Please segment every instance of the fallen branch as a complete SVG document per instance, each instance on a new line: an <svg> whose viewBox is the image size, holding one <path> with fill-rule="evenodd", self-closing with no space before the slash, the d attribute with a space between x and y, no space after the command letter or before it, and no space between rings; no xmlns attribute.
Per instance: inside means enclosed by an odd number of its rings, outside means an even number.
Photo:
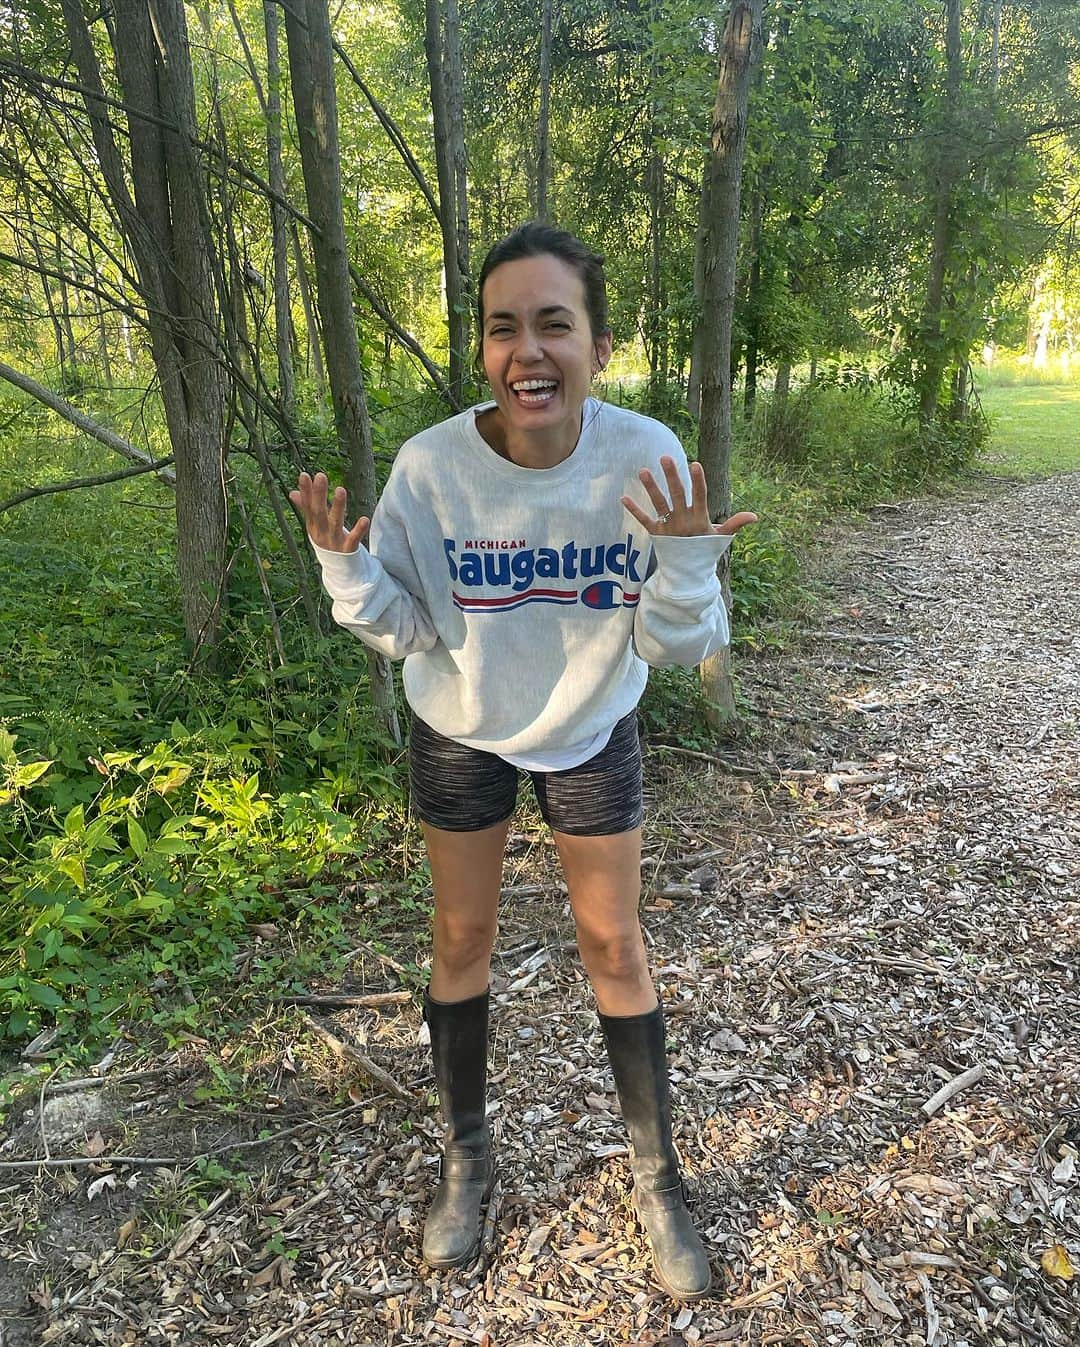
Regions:
<svg viewBox="0 0 1080 1347"><path fill-rule="evenodd" d="M6 500L0 501L0 514L33 498L85 488L93 487L145 474L149 472L159 472L174 462L174 456L170 455L160 460L152 460L142 465L103 474L25 489Z"/></svg>
<svg viewBox="0 0 1080 1347"><path fill-rule="evenodd" d="M289 995L271 998L278 1003L286 1004L344 1008L371 1008L385 1005L406 1003L413 999L413 992L405 990L367 994Z"/></svg>
<svg viewBox="0 0 1080 1347"><path fill-rule="evenodd" d="M943 1086L931 1098L921 1105L921 1109L927 1117L931 1117L947 1102L963 1090L981 1080L985 1068L981 1065L976 1065L957 1076Z"/></svg>
<svg viewBox="0 0 1080 1347"><path fill-rule="evenodd" d="M172 460L166 460L154 465L151 455L133 445L108 428L99 424L54 392L24 373L0 361L0 377L37 399L82 431L123 456L137 463L158 469L162 480L175 487L175 473L162 465Z"/></svg>
<svg viewBox="0 0 1080 1347"><path fill-rule="evenodd" d="M403 1087L378 1065L352 1045L344 1042L310 1016L304 1016L305 1024L329 1045L338 1056L356 1066L367 1076L396 1098L414 1105L418 1102L416 1095Z"/></svg>

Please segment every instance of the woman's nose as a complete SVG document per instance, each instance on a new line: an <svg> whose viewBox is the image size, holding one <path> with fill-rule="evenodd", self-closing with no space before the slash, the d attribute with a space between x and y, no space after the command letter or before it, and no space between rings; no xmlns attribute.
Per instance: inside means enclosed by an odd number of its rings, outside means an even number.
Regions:
<svg viewBox="0 0 1080 1347"><path fill-rule="evenodd" d="M520 362L534 361L543 357L543 350L537 334L530 329L526 328L521 331L515 345L514 356Z"/></svg>

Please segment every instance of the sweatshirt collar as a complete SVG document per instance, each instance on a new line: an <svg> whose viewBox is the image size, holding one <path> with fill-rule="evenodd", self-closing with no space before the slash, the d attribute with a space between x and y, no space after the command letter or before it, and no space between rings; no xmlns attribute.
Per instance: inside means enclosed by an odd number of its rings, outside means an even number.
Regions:
<svg viewBox="0 0 1080 1347"><path fill-rule="evenodd" d="M592 456L590 452L598 435L603 406L597 399L589 397L584 401L582 419L582 429L573 451L564 459L553 467L542 469L524 467L504 458L488 445L476 426L476 416L496 406L494 399L467 409L458 420L465 444L483 467L497 475L521 484L526 482L541 483L545 485L559 483L575 475Z"/></svg>

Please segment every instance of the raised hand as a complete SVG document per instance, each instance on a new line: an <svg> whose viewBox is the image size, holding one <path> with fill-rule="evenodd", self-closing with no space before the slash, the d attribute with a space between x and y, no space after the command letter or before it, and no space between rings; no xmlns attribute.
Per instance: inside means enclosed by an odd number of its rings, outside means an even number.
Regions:
<svg viewBox="0 0 1080 1347"><path fill-rule="evenodd" d="M297 488L289 492L289 498L303 516L309 537L314 544L327 550L349 553L358 549L370 526L370 518L361 516L347 532L344 524L347 496L345 488L340 486L335 489L331 505L327 506L328 477L319 471L313 478L303 471L299 476Z"/></svg>
<svg viewBox="0 0 1080 1347"><path fill-rule="evenodd" d="M741 512L714 526L709 516L705 472L700 463L693 462L689 465L692 488L692 499L688 505L683 483L674 458L662 455L661 462L666 481L668 496L663 492L648 469L641 470L639 477L657 513L657 518L650 518L628 495L621 498L623 506L654 536L698 536L712 534L732 535L746 525L757 521L758 516L751 512Z"/></svg>

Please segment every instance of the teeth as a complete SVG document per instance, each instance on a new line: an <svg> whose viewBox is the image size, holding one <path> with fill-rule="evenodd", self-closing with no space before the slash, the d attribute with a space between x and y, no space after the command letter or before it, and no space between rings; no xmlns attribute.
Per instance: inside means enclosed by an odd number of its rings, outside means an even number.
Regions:
<svg viewBox="0 0 1080 1347"><path fill-rule="evenodd" d="M557 387L557 383L550 380L535 379L514 382L511 386L515 391L521 391L544 390Z"/></svg>

